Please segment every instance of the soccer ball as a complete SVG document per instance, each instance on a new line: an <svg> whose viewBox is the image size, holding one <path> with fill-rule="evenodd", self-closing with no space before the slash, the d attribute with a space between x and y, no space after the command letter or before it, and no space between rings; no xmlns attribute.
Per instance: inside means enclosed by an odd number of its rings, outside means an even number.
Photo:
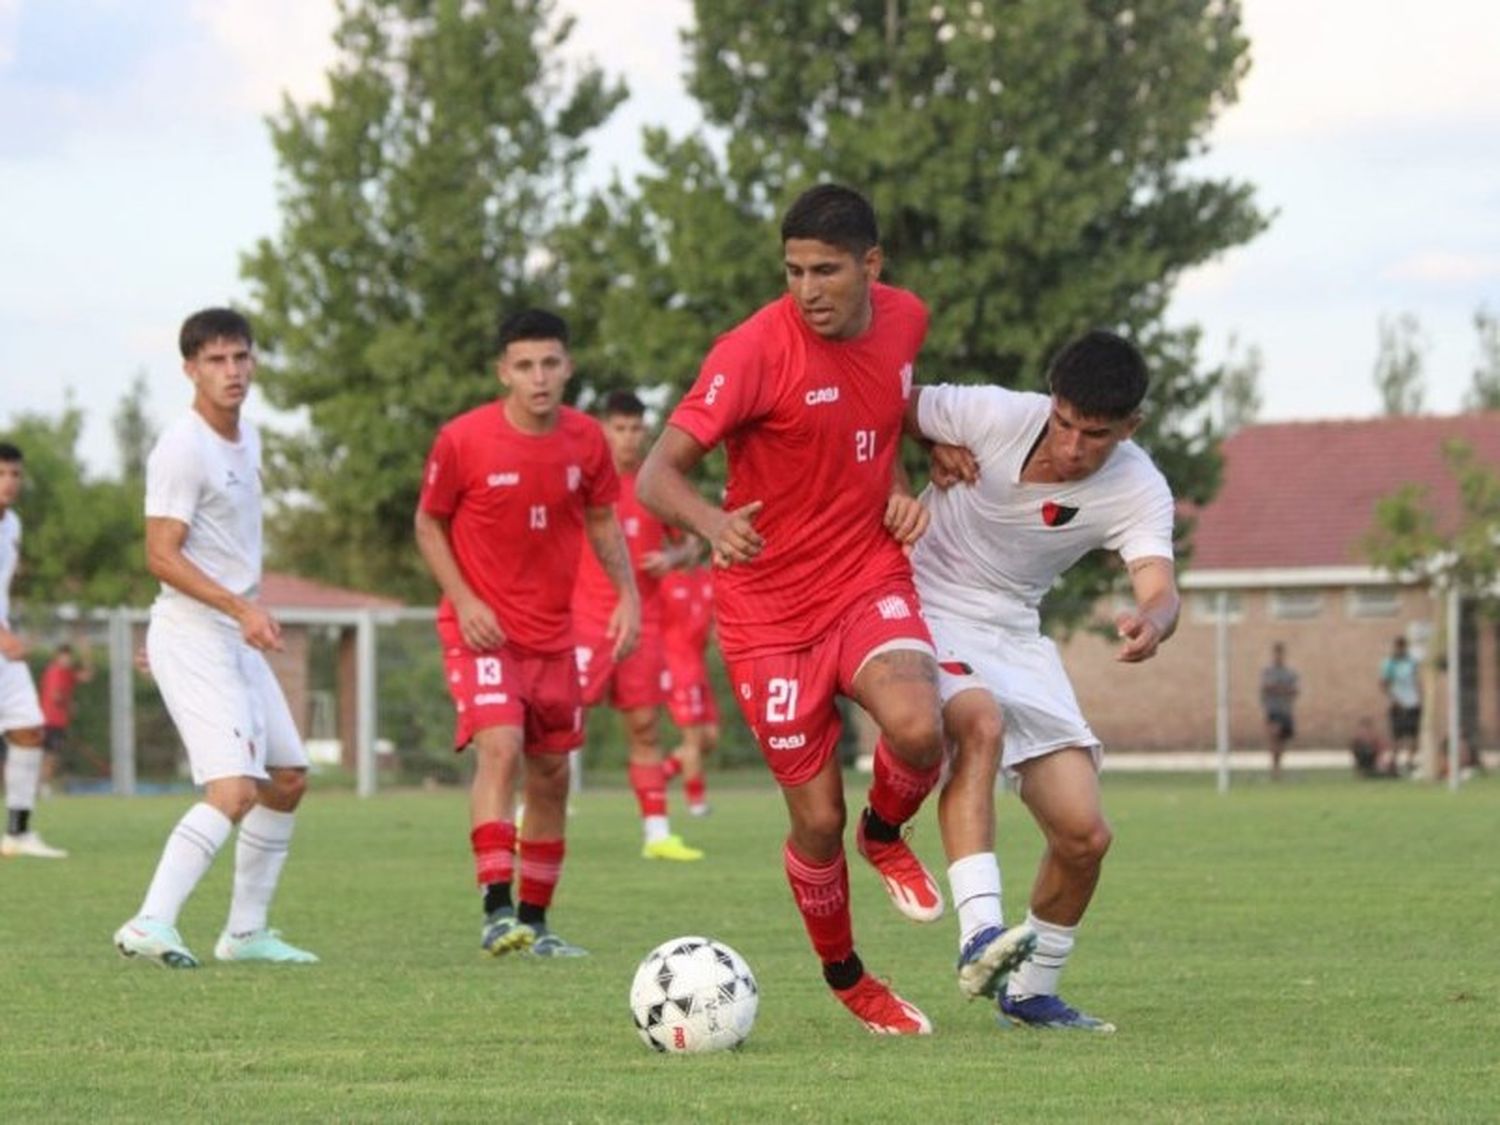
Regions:
<svg viewBox="0 0 1500 1125"><path fill-rule="evenodd" d="M630 1003L635 1025L643 1041L655 1051L681 1053L709 1052L737 1047L751 1032L758 1006L758 987L749 966L737 952L723 943L702 936L683 936L666 942L653 949L638 966L630 991Z"/></svg>

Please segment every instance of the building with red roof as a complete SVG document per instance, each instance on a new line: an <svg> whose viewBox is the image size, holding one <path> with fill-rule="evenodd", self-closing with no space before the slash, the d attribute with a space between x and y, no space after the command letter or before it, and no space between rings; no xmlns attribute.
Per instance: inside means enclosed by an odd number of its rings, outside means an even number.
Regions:
<svg viewBox="0 0 1500 1125"><path fill-rule="evenodd" d="M1185 605L1179 629L1154 660L1132 667L1113 662L1113 645L1080 631L1064 644L1064 657L1086 713L1103 741L1120 749L1202 749L1215 744L1218 613L1222 594L1227 627L1231 744L1241 749L1265 744L1258 683L1274 641L1286 644L1288 664L1301 675L1295 746L1328 748L1346 746L1358 718L1369 715L1384 727L1386 703L1379 681L1379 667L1397 635L1405 636L1418 656L1432 648L1442 607L1426 586L1404 584L1370 565L1363 550L1379 500L1410 484L1422 488L1441 531L1455 527L1460 508L1457 485L1443 453L1450 441L1465 442L1484 463L1500 467L1500 411L1445 417L1425 416L1268 424L1244 427L1224 442L1224 484L1210 505L1182 513L1192 521L1188 557L1179 567ZM1462 722L1486 746L1500 741L1500 680L1496 659L1496 626L1467 605L1461 619ZM1436 701L1437 730L1447 729L1442 700Z"/></svg>

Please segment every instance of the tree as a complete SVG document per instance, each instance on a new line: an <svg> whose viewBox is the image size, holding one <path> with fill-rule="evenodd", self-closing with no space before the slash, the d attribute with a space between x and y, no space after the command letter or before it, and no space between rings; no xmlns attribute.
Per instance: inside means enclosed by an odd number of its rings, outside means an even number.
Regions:
<svg viewBox="0 0 1500 1125"><path fill-rule="evenodd" d="M1478 341L1479 361L1472 374L1471 389L1465 400L1465 407L1469 410L1500 410L1500 318L1489 311L1487 307L1482 306L1474 313L1474 322Z"/></svg>
<svg viewBox="0 0 1500 1125"><path fill-rule="evenodd" d="M1401 581L1426 583L1437 593L1456 591L1494 607L1500 583L1500 470L1480 458L1469 444L1454 439L1444 445L1444 455L1457 487L1457 517L1447 522L1441 521L1426 487L1409 483L1376 503L1373 527L1364 539L1364 550L1371 563ZM1446 652L1446 614L1438 615L1442 624L1423 669L1424 698L1436 699L1440 655ZM1433 707L1424 708L1421 755L1428 777L1437 777L1437 741L1433 736Z"/></svg>
<svg viewBox="0 0 1500 1125"><path fill-rule="evenodd" d="M128 484L133 482L139 485L143 492L147 460L157 437L157 428L148 411L149 389L146 371L138 370L128 390L119 403L112 418L112 427L119 455L123 482Z"/></svg>
<svg viewBox="0 0 1500 1125"><path fill-rule="evenodd" d="M1237 4L1223 0L1098 0L1087 5L981 0L950 6L878 0L772 0L756 4L696 0L687 83L715 134L674 140L649 132L645 151L656 167L630 189L618 184L595 200L563 258L569 297L589 326L586 369L686 387L711 339L779 290L775 219L795 192L822 178L843 181L867 191L882 219L889 278L922 294L934 314L922 368L926 378L1040 388L1048 359L1071 337L1091 326L1115 326L1139 341L1152 364L1154 385L1142 438L1183 498L1206 501L1219 481L1215 433L1204 415L1216 378L1197 369L1197 331L1166 326L1166 307L1180 273L1254 236L1266 225L1247 185L1208 178L1187 168L1249 65Z"/></svg>
<svg viewBox="0 0 1500 1125"><path fill-rule="evenodd" d="M1374 380L1385 415L1392 416L1421 413L1425 395L1422 379L1424 358L1427 346L1418 318L1413 313L1403 313L1395 317L1381 316L1378 327L1379 347L1374 370Z"/></svg>
<svg viewBox="0 0 1500 1125"><path fill-rule="evenodd" d="M1259 346L1252 344L1240 355L1237 337L1231 336L1226 361L1219 378L1220 430L1227 435L1255 422L1259 414L1262 404L1259 382L1263 366L1263 355Z"/></svg>
<svg viewBox="0 0 1500 1125"><path fill-rule="evenodd" d="M263 354L262 386L277 407L306 410L308 432L267 442L271 483L294 496L272 518L277 559L302 573L400 594L431 596L408 533L427 446L441 421L494 395L493 335L501 311L555 299L555 263L548 235L567 210L587 133L605 120L625 94L592 66L564 74L557 52L571 34L572 20L555 18L552 0L346 0L334 38L339 51L326 101L299 107L287 99L269 125L281 169L282 230L243 259Z"/></svg>

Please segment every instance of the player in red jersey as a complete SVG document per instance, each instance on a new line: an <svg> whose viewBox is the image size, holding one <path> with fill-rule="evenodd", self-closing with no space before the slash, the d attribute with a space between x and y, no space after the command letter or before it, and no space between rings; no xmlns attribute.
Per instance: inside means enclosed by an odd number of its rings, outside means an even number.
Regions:
<svg viewBox="0 0 1500 1125"><path fill-rule="evenodd" d="M455 747L474 746L476 759L471 796L471 843L484 901L483 949L495 956L518 950L554 957L585 954L546 926L546 917L564 860L569 751L582 743L582 712L574 653L570 603L584 535L619 594L606 630L617 659L634 648L640 628L640 605L622 532L613 512L620 485L598 422L562 404L562 390L572 371L566 322L550 312L528 310L505 319L499 331L497 374L508 395L450 420L439 432L429 457L415 523L418 548L443 592L437 626L457 715ZM523 761L526 816L519 840L513 812L517 771ZM511 889L519 855L519 894L513 904Z"/></svg>
<svg viewBox="0 0 1500 1125"><path fill-rule="evenodd" d="M668 711L680 731L682 741L663 761L666 781L681 775L690 814L701 817L710 811L702 762L716 750L719 736L718 711L705 657L712 628L712 571L706 567L698 566L671 572L662 581L663 638L670 688Z"/></svg>
<svg viewBox="0 0 1500 1125"><path fill-rule="evenodd" d="M583 558L573 596L576 650L584 707L609 702L624 717L629 751L628 774L643 819L643 858L688 861L702 859L703 851L689 846L670 830L659 730L660 708L666 697L662 626L661 579L691 558L691 549L684 541L669 542L662 522L641 506L635 495L635 481L647 435L644 403L628 389L607 394L601 414L604 433L621 483L617 512L630 555L641 606L641 643L626 658L615 660L607 633L618 596L613 582L594 558Z"/></svg>
<svg viewBox="0 0 1500 1125"><path fill-rule="evenodd" d="M880 728L873 781L856 838L861 852L876 866L897 909L917 920L932 921L943 912L938 886L903 841L900 830L938 781L943 751L935 659L903 549L925 530L925 511L894 485L904 406L927 323L926 308L913 294L877 283L882 264L874 212L863 196L842 186L820 185L799 196L784 216L781 231L788 292L719 339L641 470L636 489L648 509L709 542L716 564L715 595L720 643L737 700L784 794L791 822L783 863L829 987L872 1032L919 1035L932 1029L926 1017L866 971L854 949L843 838L846 815L837 746L840 725L834 695L847 695L867 710ZM729 456L724 510L701 498L687 476L720 441Z"/></svg>

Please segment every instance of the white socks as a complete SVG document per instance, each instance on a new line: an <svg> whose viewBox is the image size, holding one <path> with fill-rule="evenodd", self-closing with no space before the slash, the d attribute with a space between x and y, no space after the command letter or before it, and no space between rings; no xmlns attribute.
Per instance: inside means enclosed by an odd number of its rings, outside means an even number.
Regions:
<svg viewBox="0 0 1500 1125"><path fill-rule="evenodd" d="M1034 955L1010 976L1007 993L1011 998L1021 998L1034 995L1056 995L1060 975L1074 944L1077 927L1056 925L1037 918L1033 913L1028 912L1027 922L1037 934L1037 943Z"/></svg>
<svg viewBox="0 0 1500 1125"><path fill-rule="evenodd" d="M241 821L236 848L234 888L226 931L234 935L245 935L265 928L269 906L287 857L295 820L295 814L273 810L258 803Z"/></svg>
<svg viewBox="0 0 1500 1125"><path fill-rule="evenodd" d="M987 926L1002 926L1001 876L997 858L991 851L966 856L954 862L948 869L948 878L959 921L959 948L961 952L972 937Z"/></svg>
<svg viewBox="0 0 1500 1125"><path fill-rule="evenodd" d="M183 904L209 868L215 856L229 836L233 826L228 817L206 802L199 802L191 807L175 825L167 841L139 914L175 926Z"/></svg>
<svg viewBox="0 0 1500 1125"><path fill-rule="evenodd" d="M39 748L21 747L11 744L8 749L4 772L6 806L8 810L30 811L34 809L39 786L43 760L43 750Z"/></svg>
<svg viewBox="0 0 1500 1125"><path fill-rule="evenodd" d="M644 840L647 844L654 843L667 839L670 834L669 818L666 816L651 815L643 817Z"/></svg>

